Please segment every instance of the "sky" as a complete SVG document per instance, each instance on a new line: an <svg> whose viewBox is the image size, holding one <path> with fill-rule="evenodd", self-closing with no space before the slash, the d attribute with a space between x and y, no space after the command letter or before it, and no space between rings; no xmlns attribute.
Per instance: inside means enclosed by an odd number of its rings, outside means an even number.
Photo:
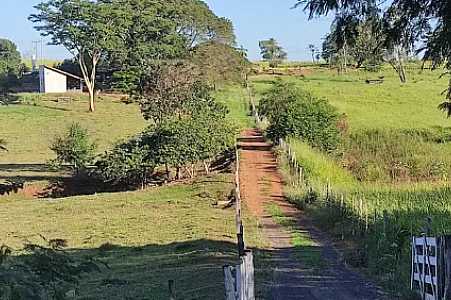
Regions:
<svg viewBox="0 0 451 300"><path fill-rule="evenodd" d="M249 58L254 61L260 59L260 53L257 42L264 39L275 38L288 54L288 60L305 61L311 58L308 45L313 44L320 48L324 36L329 30L331 18L314 19L309 21L307 15L300 9L290 9L297 0L205 0L216 14L231 19L234 24L239 46L243 46L248 50ZM41 0L0 0L2 4L0 11L0 38L8 38L17 44L20 51L25 58L30 58L33 52L33 42L41 39L39 33L34 30L33 25L27 18L34 11L33 6ZM48 46L44 38L44 58L60 60L71 56L64 48L58 46Z"/></svg>

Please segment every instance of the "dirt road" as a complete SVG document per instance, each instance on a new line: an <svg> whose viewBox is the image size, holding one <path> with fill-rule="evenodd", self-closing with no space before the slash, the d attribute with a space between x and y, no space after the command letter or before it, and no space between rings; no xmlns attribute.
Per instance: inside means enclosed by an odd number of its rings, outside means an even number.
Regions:
<svg viewBox="0 0 451 300"><path fill-rule="evenodd" d="M242 199L252 213L259 217L264 234L269 241L274 254L274 278L271 290L271 299L278 300L303 299L314 300L325 300L329 299L340 300L366 300L385 299L373 284L360 275L346 268L344 264L340 261L339 256L323 234L313 227L311 223L293 206L285 201L283 194L283 183L274 154L271 149L271 145L267 144L259 132L255 130L247 130L242 135L240 146L240 175ZM294 218L296 220L294 229L311 237L321 254L320 259L326 263L319 270L305 265L299 257L299 252L303 250L292 246L293 228L290 230L276 223L267 211L267 205L278 205L285 216Z"/></svg>

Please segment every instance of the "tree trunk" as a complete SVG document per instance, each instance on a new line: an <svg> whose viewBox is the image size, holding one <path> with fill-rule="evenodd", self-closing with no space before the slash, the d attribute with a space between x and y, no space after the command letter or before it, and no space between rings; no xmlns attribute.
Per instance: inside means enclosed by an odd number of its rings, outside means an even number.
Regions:
<svg viewBox="0 0 451 300"><path fill-rule="evenodd" d="M204 165L205 171L207 175L210 174L210 162L206 160L205 162L204 160Z"/></svg>
<svg viewBox="0 0 451 300"><path fill-rule="evenodd" d="M345 36L344 41L344 45L343 49L344 55L344 72L347 73L347 41Z"/></svg>
<svg viewBox="0 0 451 300"><path fill-rule="evenodd" d="M90 96L89 105L89 110L90 112L94 112L95 110L95 103L94 105L95 94L93 89L89 89L89 98Z"/></svg>
<svg viewBox="0 0 451 300"><path fill-rule="evenodd" d="M91 58L92 67L91 72L89 72L88 67L85 61L83 51L79 51L78 58L78 60L80 67L85 83L86 86L88 90L90 99L89 102L89 111L94 113L95 109L95 104L94 106L95 98L95 84L96 70L97 64L100 59L100 54L98 53L94 53Z"/></svg>

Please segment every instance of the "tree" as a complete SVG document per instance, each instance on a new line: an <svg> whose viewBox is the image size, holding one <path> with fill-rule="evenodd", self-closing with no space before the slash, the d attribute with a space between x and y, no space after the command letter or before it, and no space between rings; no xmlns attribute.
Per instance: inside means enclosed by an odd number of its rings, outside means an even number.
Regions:
<svg viewBox="0 0 451 300"><path fill-rule="evenodd" d="M405 45L407 40L409 45L420 45L419 51L423 53L423 59L433 61L435 66L444 64L448 71L443 74L450 76L448 87L445 93L445 102L440 105L439 108L447 111L449 116L451 116L451 74L449 71L451 68L451 1L395 0L388 5L383 1L379 3L379 8L385 12L384 16L390 21L389 25L384 30L390 40L392 45ZM304 10L308 12L310 18L326 15L331 11L338 11L342 9L349 9L353 11L356 16L364 17L368 11L374 9L376 1L360 0L298 0L296 6L304 6Z"/></svg>
<svg viewBox="0 0 451 300"><path fill-rule="evenodd" d="M277 67L281 62L287 58L287 54L283 49L282 47L278 45L277 41L273 38L272 38L268 40L264 40L259 42L259 46L261 50L262 57L264 60L269 62L270 67Z"/></svg>
<svg viewBox="0 0 451 300"><path fill-rule="evenodd" d="M315 45L311 44L310 45L309 43L308 48L311 53L312 58L312 62L315 63L315 55L316 49Z"/></svg>
<svg viewBox="0 0 451 300"><path fill-rule="evenodd" d="M56 153L56 160L50 162L58 167L65 163L71 164L69 166L78 173L81 170L87 167L93 160L96 147L95 143L90 142L89 136L87 130L77 123L73 123L64 135L56 136L52 142L50 149Z"/></svg>
<svg viewBox="0 0 451 300"><path fill-rule="evenodd" d="M81 71L80 66L77 60L73 59L64 59L64 61L57 64L56 63L54 67L63 71L82 77L83 75Z"/></svg>
<svg viewBox="0 0 451 300"><path fill-rule="evenodd" d="M124 185L128 187L134 187L140 185L143 190L149 178L153 173L155 166L154 158L150 156L149 146L142 143L142 135L138 135L137 137L133 138L128 141L119 143L111 150L100 156L95 163L96 167L94 174L105 182L116 186L119 185Z"/></svg>
<svg viewBox="0 0 451 300"><path fill-rule="evenodd" d="M357 28L357 36L354 44L351 50L351 54L355 61L357 68L364 67L370 71L379 70L384 60L384 44L385 40L382 25L381 19L377 16L371 16L359 24Z"/></svg>
<svg viewBox="0 0 451 300"><path fill-rule="evenodd" d="M269 120L268 134L273 140L277 141L281 138L292 137L298 137L304 140L313 146L326 151L331 151L335 150L340 140L340 134L337 125L339 120L339 116L335 108L328 103L327 100L315 97L311 94L297 87L293 84L280 80L275 82L272 88L266 92L261 100L258 108L261 116L265 117Z"/></svg>
<svg viewBox="0 0 451 300"><path fill-rule="evenodd" d="M332 27L333 29L331 34L340 56L341 57L339 70L344 70L346 73L350 55L350 50L355 43L358 34L357 27L359 23L357 18L349 11L345 10L341 10L336 16L333 22Z"/></svg>
<svg viewBox="0 0 451 300"><path fill-rule="evenodd" d="M113 51L109 53L106 60L110 68L114 70L113 78L115 87L120 89L128 93L137 93L142 94L148 73L154 68L158 68L159 62L165 60L183 59L188 55L188 51L186 47L187 41L187 37L179 33L178 28L181 2L177 0L112 0L114 4L120 8L127 20L126 28L124 28L123 37L124 43Z"/></svg>
<svg viewBox="0 0 451 300"><path fill-rule="evenodd" d="M29 18L32 22L40 24L35 26L35 29L41 32L41 35L51 37L51 45L62 45L71 53L78 62L90 97L89 110L94 113L95 107L94 102L96 83L96 71L99 61L105 56L107 52L119 48L123 40L121 32L117 32L127 27L125 23L127 19L120 7L108 0L99 0L95 2L88 0L76 0L72 1L58 0L49 0L34 6L38 10L38 14L32 14Z"/></svg>
<svg viewBox="0 0 451 300"><path fill-rule="evenodd" d="M184 168L192 179L196 174L196 164L203 162L206 173L210 172L211 162L219 155L234 145L235 137L235 129L226 118L227 111L224 106L216 102L204 91L196 93L199 104L194 107L190 113L177 117L174 116L166 118L156 125L149 127L143 134L143 143L149 147L151 156L157 164L175 168L177 180L181 178L180 171ZM205 104L205 98L209 99Z"/></svg>
<svg viewBox="0 0 451 300"><path fill-rule="evenodd" d="M219 84L229 82L242 83L245 81L250 70L250 64L245 55L241 50L228 45L212 41L199 44L192 50L190 60L198 67L200 79L206 82L215 88Z"/></svg>
<svg viewBox="0 0 451 300"><path fill-rule="evenodd" d="M18 78L24 70L24 66L21 62L21 55L17 49L17 46L12 42L6 39L0 39L0 92L7 93L9 89L13 86L17 84Z"/></svg>
<svg viewBox="0 0 451 300"><path fill-rule="evenodd" d="M177 30L180 34L186 37L186 45L187 49L190 49L201 43L203 43L211 41L231 46L234 46L236 39L232 22L228 19L216 16L211 10L205 2L198 0L179 1L175 0L178 15Z"/></svg>
<svg viewBox="0 0 451 300"><path fill-rule="evenodd" d="M154 66L146 75L142 90L135 91L134 99L140 103L142 112L145 119L157 123L161 123L165 118L180 117L190 112L190 106L196 96L196 86L199 82L199 70L194 64L183 61L175 62L162 62Z"/></svg>

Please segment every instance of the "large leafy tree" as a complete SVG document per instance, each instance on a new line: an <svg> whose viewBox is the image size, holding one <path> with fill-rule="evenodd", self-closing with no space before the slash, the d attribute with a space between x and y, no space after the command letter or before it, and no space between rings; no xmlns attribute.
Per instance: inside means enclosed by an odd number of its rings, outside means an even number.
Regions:
<svg viewBox="0 0 451 300"><path fill-rule="evenodd" d="M287 58L287 54L274 38L270 38L269 40L264 40L259 42L259 46L261 50L261 54L263 59L266 61L268 61L271 67L277 67L281 62Z"/></svg>
<svg viewBox="0 0 451 300"><path fill-rule="evenodd" d="M388 4L383 1L379 2L380 9L384 11L384 16L389 22L389 26L385 28L385 32L388 36L388 40L394 45L407 45L420 44L421 46L418 50L423 53L424 60L432 60L436 66L444 63L447 70L446 74L450 77L448 88L445 93L445 102L440 105L440 108L447 111L449 116L451 116L451 75L449 70L451 69L451 1L447 0L395 0ZM309 13L310 18L317 16L323 16L335 11L339 11L345 9L351 10L358 17L363 18L369 10L377 6L375 0L299 0L295 6L303 6L305 10Z"/></svg>
<svg viewBox="0 0 451 300"><path fill-rule="evenodd" d="M179 33L178 28L180 12L180 8L175 0L170 1L166 0L112 0L124 13L127 18L127 27L124 31L124 44L109 54L107 61L111 68L117 71L114 75L116 87L131 93L143 93L146 76L152 68L158 67L159 61L183 58L187 55L186 42L186 37Z"/></svg>
<svg viewBox="0 0 451 300"><path fill-rule="evenodd" d="M200 78L214 88L219 84L227 82L233 82L240 83L245 82L250 69L250 63L241 50L228 45L212 41L211 41L197 45L191 52L191 61L197 66L198 66Z"/></svg>
<svg viewBox="0 0 451 300"><path fill-rule="evenodd" d="M350 50L355 43L358 33L358 21L356 17L350 12L346 10L342 10L341 12L337 14L332 25L333 29L331 33L331 38L333 39L338 55L341 59L340 60L339 70L344 70L346 73L349 62L348 59L350 55Z"/></svg>
<svg viewBox="0 0 451 300"><path fill-rule="evenodd" d="M178 61L176 62L162 62L150 69L143 81L143 88L142 93L136 93L134 97L141 105L142 112L145 119L157 124L162 122L166 119L175 117L180 118L189 113L193 104L198 97L196 95L200 90L195 88L198 82L199 71L197 67L191 63L184 61Z"/></svg>
<svg viewBox="0 0 451 300"><path fill-rule="evenodd" d="M9 40L5 39L0 39L0 90L3 92L7 92L11 85L12 85L17 81L17 77L20 76L23 70L23 66L21 62L21 56L15 44Z"/></svg>
<svg viewBox="0 0 451 300"><path fill-rule="evenodd" d="M173 0L176 5L178 14L177 23L177 31L181 34L186 37L186 47L189 49L203 42L212 41L225 44L230 46L234 45L236 39L232 22L225 18L216 16L214 13L205 2L198 0L179 1Z"/></svg>
<svg viewBox="0 0 451 300"><path fill-rule="evenodd" d="M51 37L51 44L64 46L74 57L78 61L85 83L90 95L89 109L92 113L95 109L94 101L96 84L96 70L99 62L108 52L121 47L123 40L121 31L126 28L128 19L123 10L113 2L108 0L100 0L96 1L84 0L75 0L71 1L59 0L49 0L35 6L38 12L28 17L31 21L38 24L34 27L44 36Z"/></svg>

